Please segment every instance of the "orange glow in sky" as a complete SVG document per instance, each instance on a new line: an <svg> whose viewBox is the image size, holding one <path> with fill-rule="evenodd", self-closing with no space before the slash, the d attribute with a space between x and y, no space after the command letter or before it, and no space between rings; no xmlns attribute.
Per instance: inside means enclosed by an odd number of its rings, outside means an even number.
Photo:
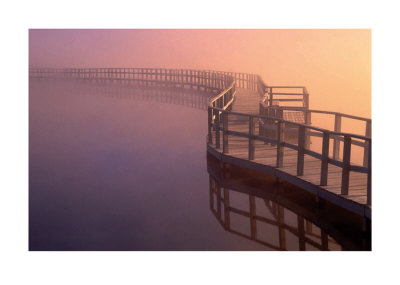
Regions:
<svg viewBox="0 0 400 285"><path fill-rule="evenodd" d="M310 108L342 112L371 118L371 30L365 30L30 30L29 37L30 67L149 67L207 69L253 73L260 74L266 83L272 85L305 85L310 93Z"/></svg>

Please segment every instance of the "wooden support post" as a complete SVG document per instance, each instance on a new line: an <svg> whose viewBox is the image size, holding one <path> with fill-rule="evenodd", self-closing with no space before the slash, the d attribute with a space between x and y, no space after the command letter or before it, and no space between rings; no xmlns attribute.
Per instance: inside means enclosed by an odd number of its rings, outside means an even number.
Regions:
<svg viewBox="0 0 400 285"><path fill-rule="evenodd" d="M368 166L369 148L368 141L365 141L364 146L363 166L366 167ZM370 138L371 136L371 121L367 121L366 124L365 136Z"/></svg>
<svg viewBox="0 0 400 285"><path fill-rule="evenodd" d="M333 159L337 160L339 159L340 145L339 137L335 135L334 137L333 152ZM334 131L337 132L341 132L341 115L339 114L335 114L335 120Z"/></svg>
<svg viewBox="0 0 400 285"><path fill-rule="evenodd" d="M228 112L223 112L222 116L223 118L223 153L228 153L229 149L228 148Z"/></svg>
<svg viewBox="0 0 400 285"><path fill-rule="evenodd" d="M304 222L304 218L299 215L297 217L298 226L298 230L299 246L299 250L301 251L305 251L305 237Z"/></svg>
<svg viewBox="0 0 400 285"><path fill-rule="evenodd" d="M276 167L279 168L283 166L284 148L283 144L284 140L284 133L285 123L283 122L278 121L277 132L277 152Z"/></svg>
<svg viewBox="0 0 400 285"><path fill-rule="evenodd" d="M368 164L367 189L367 205L370 206L372 201L371 184L372 183L371 178L372 158L371 154L372 150L372 141L369 141L368 146Z"/></svg>
<svg viewBox="0 0 400 285"><path fill-rule="evenodd" d="M305 149L310 149L311 141L310 130L308 129L306 129L305 136ZM306 110L304 114L305 118L305 124L307 125L311 125L311 115L312 113L308 110Z"/></svg>
<svg viewBox="0 0 400 285"><path fill-rule="evenodd" d="M250 160L254 160L254 154L255 148L254 141L253 137L255 128L254 119L254 117L250 116L249 117L249 136L248 153L248 159Z"/></svg>
<svg viewBox="0 0 400 285"><path fill-rule="evenodd" d="M344 195L348 195L349 185L350 171L350 167L351 147L351 137L349 136L344 136L343 158L342 181L341 190L341 194Z"/></svg>
<svg viewBox="0 0 400 285"><path fill-rule="evenodd" d="M229 189L225 188L224 189L224 220L225 228L226 230L230 230L230 213L229 206L230 208L229 197Z"/></svg>
<svg viewBox="0 0 400 285"><path fill-rule="evenodd" d="M251 238L255 240L257 235L256 218L256 209L255 196L253 195L249 195L249 200L250 218L250 226Z"/></svg>
<svg viewBox="0 0 400 285"><path fill-rule="evenodd" d="M215 133L216 141L216 148L219 149L220 147L220 115L220 111L215 111L214 109L214 113L216 113L215 124L215 129L216 135Z"/></svg>
<svg viewBox="0 0 400 285"><path fill-rule="evenodd" d="M211 144L212 144L212 117L213 109L210 107L208 107L208 143Z"/></svg>
<svg viewBox="0 0 400 285"><path fill-rule="evenodd" d="M320 184L321 186L325 186L327 185L328 171L329 151L329 147L330 133L328 132L324 132L323 135L322 155L321 164L321 171Z"/></svg>
<svg viewBox="0 0 400 285"><path fill-rule="evenodd" d="M303 126L299 126L298 131L298 148L297 171L297 176L303 176L304 170L304 155L305 135L305 127Z"/></svg>

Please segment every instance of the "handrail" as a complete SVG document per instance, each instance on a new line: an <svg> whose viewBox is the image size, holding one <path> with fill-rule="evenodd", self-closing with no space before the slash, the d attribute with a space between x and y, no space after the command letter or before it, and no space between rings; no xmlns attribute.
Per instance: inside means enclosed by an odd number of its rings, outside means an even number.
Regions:
<svg viewBox="0 0 400 285"><path fill-rule="evenodd" d="M235 112L229 111L229 114L233 115L249 117L268 120L273 122L277 122L284 123L297 126L298 127L302 126L303 127L316 131L329 133L330 135L345 136L346 136L367 141L372 141L371 137L368 137L350 133L340 132L331 131L327 129L322 128L309 125L286 120L276 117L263 116L263 115L250 114ZM219 108L211 106L208 106L215 110L222 112L226 112L226 110Z"/></svg>

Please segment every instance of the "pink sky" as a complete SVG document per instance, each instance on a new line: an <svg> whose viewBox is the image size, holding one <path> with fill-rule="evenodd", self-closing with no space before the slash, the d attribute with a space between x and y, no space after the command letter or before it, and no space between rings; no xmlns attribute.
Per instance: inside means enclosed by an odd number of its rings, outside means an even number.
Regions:
<svg viewBox="0 0 400 285"><path fill-rule="evenodd" d="M371 30L366 30L29 30L29 63L31 67L154 67L208 69L255 73L260 74L267 84L276 85L305 85L310 92L310 108L338 111L367 117L371 117Z"/></svg>

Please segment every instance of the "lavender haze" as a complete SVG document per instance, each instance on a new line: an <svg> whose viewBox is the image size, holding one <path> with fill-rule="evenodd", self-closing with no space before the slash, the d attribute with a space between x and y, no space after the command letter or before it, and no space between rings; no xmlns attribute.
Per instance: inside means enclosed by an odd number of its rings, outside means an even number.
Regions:
<svg viewBox="0 0 400 285"><path fill-rule="evenodd" d="M371 117L371 30L366 30L30 30L29 37L30 67L153 67L206 69L254 73L260 74L267 84L280 85L306 85L310 93L310 108L337 111L367 117Z"/></svg>

